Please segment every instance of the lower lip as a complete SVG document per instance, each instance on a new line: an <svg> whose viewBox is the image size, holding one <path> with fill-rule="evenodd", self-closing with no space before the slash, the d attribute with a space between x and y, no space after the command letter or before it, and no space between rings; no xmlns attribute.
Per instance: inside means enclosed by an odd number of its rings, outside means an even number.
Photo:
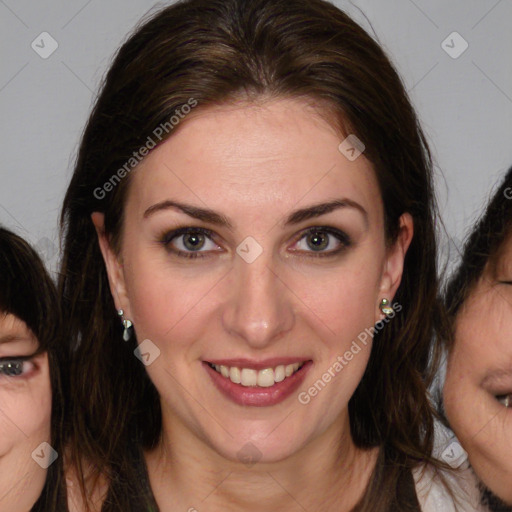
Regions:
<svg viewBox="0 0 512 512"><path fill-rule="evenodd" d="M275 405L283 401L297 390L304 380L313 362L308 360L300 369L291 376L286 378L270 387L247 387L240 384L233 383L230 379L223 376L203 361L203 365L216 386L222 394L237 404L248 406L262 407Z"/></svg>

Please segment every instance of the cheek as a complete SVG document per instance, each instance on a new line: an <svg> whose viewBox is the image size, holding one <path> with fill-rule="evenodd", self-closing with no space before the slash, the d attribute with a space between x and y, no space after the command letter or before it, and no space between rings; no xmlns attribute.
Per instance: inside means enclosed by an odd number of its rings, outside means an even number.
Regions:
<svg viewBox="0 0 512 512"><path fill-rule="evenodd" d="M512 411L508 410L503 410L484 425L479 432L467 439L464 446L469 455L470 461L475 471L490 489L496 489L497 493L502 494L505 488L508 493L509 501L512 497L510 493L510 483L512 476L512 444L509 442L512 437Z"/></svg>
<svg viewBox="0 0 512 512"><path fill-rule="evenodd" d="M31 510L43 489L47 471L38 464L36 459L32 455L44 441L50 443L51 405L50 386L40 382L36 389L31 393L14 393L9 397L5 389L0 389L0 408L2 412L0 423L0 510Z"/></svg>
<svg viewBox="0 0 512 512"><path fill-rule="evenodd" d="M457 346L450 357L443 393L444 405L449 423L462 443L467 447L475 443L475 436L489 420L491 415L496 413L490 411L490 397L479 387L480 372L472 354L463 351L461 346Z"/></svg>
<svg viewBox="0 0 512 512"><path fill-rule="evenodd" d="M377 320L376 316L379 294L383 253L378 242L370 240L353 252L348 254L338 263L323 268L312 266L301 271L290 270L286 275L286 283L300 300L298 306L303 317L308 319L308 323L317 324L320 334L333 349L339 349L358 336L362 332L374 326Z"/></svg>
<svg viewBox="0 0 512 512"><path fill-rule="evenodd" d="M330 275L324 276L306 277L297 282L297 290L304 301L326 325L330 331L337 335L342 335L343 339L356 335L362 330L374 325L375 321L376 288L376 278L369 273L364 274L356 269L346 271L334 272Z"/></svg>
<svg viewBox="0 0 512 512"><path fill-rule="evenodd" d="M218 312L228 300L233 300L233 287L237 286L229 267L213 266L207 270L199 264L196 269L188 268L181 272L175 269L171 270L162 264L150 265L134 260L126 277L132 319L140 342L145 338L166 339L171 332L176 333L183 329L190 334L196 329L200 331L206 318ZM283 267L277 271L276 286L280 291L282 301L287 302L296 314L318 325L320 337L334 334L337 340L357 337L359 333L374 325L376 321L375 314L378 298L379 277L374 259L368 266L363 259L359 263L328 269L315 267L296 269ZM240 300L247 298L245 292L240 291Z"/></svg>
<svg viewBox="0 0 512 512"><path fill-rule="evenodd" d="M2 413L0 417L0 457L14 449L31 451L43 441L49 441L51 420L51 389L48 375L41 375L27 383L22 383L18 385L6 385L0 384L0 408Z"/></svg>
<svg viewBox="0 0 512 512"><path fill-rule="evenodd" d="M172 338L174 345L179 344L183 334L188 338L193 338L197 329L204 324L204 319L215 306L212 302L222 289L218 282L222 275L214 272L195 275L189 271L184 273L175 270L171 270L162 265L151 266L141 263L132 267L138 270L127 275L127 287L132 318L139 343L147 338L158 343Z"/></svg>
<svg viewBox="0 0 512 512"><path fill-rule="evenodd" d="M512 445L509 441L512 437L512 411L500 405L488 391L482 388L480 384L486 373L486 369L494 366L502 360L504 354L497 348L503 335L495 316L496 308L487 308L485 303L475 302L474 307L469 307L459 317L456 332L456 343L450 358L444 390L444 403L449 423L466 450L477 472L512 471Z"/></svg>

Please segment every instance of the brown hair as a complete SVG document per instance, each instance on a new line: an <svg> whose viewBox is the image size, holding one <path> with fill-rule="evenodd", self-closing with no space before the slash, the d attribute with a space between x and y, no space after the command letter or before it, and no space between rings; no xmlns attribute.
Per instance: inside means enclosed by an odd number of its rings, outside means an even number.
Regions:
<svg viewBox="0 0 512 512"><path fill-rule="evenodd" d="M432 180L432 164L428 146L399 76L378 44L347 15L325 0L184 0L162 10L144 22L120 48L108 72L82 138L75 169L62 209L64 251L60 285L69 338L73 344L72 385L74 436L72 446L77 467L84 458L113 481L123 479L123 491L111 496L112 510L130 510L130 472L125 450L135 442L147 448L156 445L161 432L161 415L158 392L132 353L136 342L129 347L121 341L121 324L116 314L90 213L97 211L105 213L105 229L115 249L122 234L124 201L130 182L129 172L118 173L156 130L192 99L201 107L220 105L237 98L294 97L319 104L342 134L354 133L366 146L365 155L373 165L379 183L385 210L386 237L390 244L396 239L401 214L408 211L414 219L414 237L407 253L402 281L394 300L404 308L376 337L367 370L349 405L352 436L357 446L364 448L381 446L386 470L377 472L359 510L388 511L397 496L402 467L409 469L423 459L431 460L433 417L426 390L431 378L431 341L436 317L440 314L437 290L435 216ZM116 175L127 174L106 192L104 185Z"/></svg>
<svg viewBox="0 0 512 512"><path fill-rule="evenodd" d="M47 351L50 373L50 380L52 392L52 412L51 445L60 455L48 468L45 486L40 497L31 510L35 512L66 510L65 489L63 477L61 450L65 434L64 413L65 400L63 383L67 365L66 353L62 333L62 323L56 289L38 254L20 237L5 228L0 227L0 314L11 314L24 322L38 341L37 355Z"/></svg>

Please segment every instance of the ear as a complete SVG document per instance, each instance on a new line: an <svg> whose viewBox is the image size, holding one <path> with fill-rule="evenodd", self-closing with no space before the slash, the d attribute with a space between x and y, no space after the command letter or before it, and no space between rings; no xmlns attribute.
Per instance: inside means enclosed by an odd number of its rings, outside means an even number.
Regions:
<svg viewBox="0 0 512 512"><path fill-rule="evenodd" d="M405 256L413 237L414 227L414 223L412 217L409 213L403 213L399 220L399 232L395 243L390 247L388 247L384 264L379 293L377 309L377 320L383 319L383 314L379 308L380 302L383 298L387 298L391 304L394 296L400 284L403 272Z"/></svg>
<svg viewBox="0 0 512 512"><path fill-rule="evenodd" d="M92 212L91 219L95 227L101 252L104 260L107 272L111 293L113 297L116 309L123 309L125 317L129 319L131 316L128 297L126 291L124 273L122 260L113 250L109 239L105 232L104 223L104 214L99 212Z"/></svg>

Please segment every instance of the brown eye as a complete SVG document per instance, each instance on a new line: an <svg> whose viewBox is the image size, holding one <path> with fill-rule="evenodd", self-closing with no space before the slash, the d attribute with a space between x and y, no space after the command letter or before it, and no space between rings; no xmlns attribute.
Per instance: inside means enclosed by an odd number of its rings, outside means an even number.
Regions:
<svg viewBox="0 0 512 512"><path fill-rule="evenodd" d="M306 238L308 246L313 250L318 251L323 250L328 247L329 243L329 235L325 233L319 232L313 232L315 233L308 234Z"/></svg>
<svg viewBox="0 0 512 512"><path fill-rule="evenodd" d="M182 235L183 244L185 248L192 251L200 249L204 246L205 242L205 236L200 233L191 233Z"/></svg>
<svg viewBox="0 0 512 512"><path fill-rule="evenodd" d="M509 394L505 395L500 395L496 396L497 401L504 406L508 408L512 407L512 394Z"/></svg>

